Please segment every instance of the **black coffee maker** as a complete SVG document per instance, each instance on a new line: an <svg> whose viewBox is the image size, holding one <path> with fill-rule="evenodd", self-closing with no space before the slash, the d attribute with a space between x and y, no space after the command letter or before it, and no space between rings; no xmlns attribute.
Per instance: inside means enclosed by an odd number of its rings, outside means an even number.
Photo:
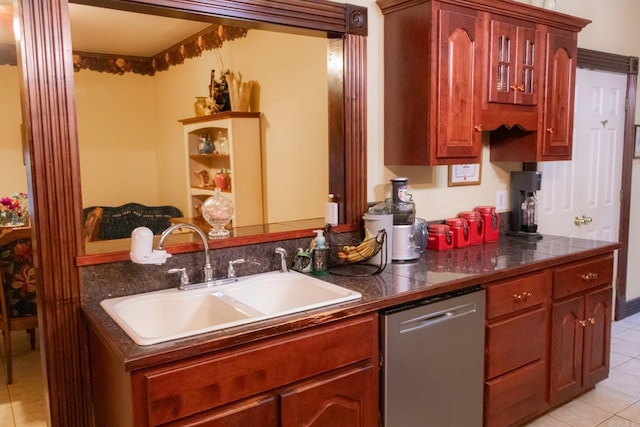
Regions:
<svg viewBox="0 0 640 427"><path fill-rule="evenodd" d="M537 232L537 208L536 191L540 190L541 186L541 172L537 171L517 171L511 173L510 185L511 207L511 227L507 234L530 239L542 239L542 235Z"/></svg>

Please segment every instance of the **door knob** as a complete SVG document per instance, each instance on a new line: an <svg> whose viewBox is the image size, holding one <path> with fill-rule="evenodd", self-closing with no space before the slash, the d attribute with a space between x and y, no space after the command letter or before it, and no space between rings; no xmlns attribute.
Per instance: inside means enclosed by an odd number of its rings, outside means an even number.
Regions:
<svg viewBox="0 0 640 427"><path fill-rule="evenodd" d="M582 215L582 217L577 217L577 215L574 219L574 224L578 226L579 226L591 223L594 220L590 217L586 217L585 215Z"/></svg>

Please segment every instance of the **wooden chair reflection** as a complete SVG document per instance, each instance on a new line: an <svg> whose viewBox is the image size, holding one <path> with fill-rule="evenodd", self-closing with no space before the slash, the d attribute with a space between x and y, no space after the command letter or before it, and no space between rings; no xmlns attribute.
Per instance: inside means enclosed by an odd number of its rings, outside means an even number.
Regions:
<svg viewBox="0 0 640 427"><path fill-rule="evenodd" d="M31 348L35 349L35 330L38 326L35 297L35 275L33 263L31 240L31 232L29 228L18 228L10 231L0 237L0 278L3 286L0 295L0 329L3 333L6 363L7 383L12 383L12 355L11 330L26 330L30 337Z"/></svg>

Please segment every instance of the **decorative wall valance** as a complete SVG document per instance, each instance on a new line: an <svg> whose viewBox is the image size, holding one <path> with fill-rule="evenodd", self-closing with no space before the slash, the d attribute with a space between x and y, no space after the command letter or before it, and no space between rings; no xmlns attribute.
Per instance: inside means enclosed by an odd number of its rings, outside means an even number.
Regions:
<svg viewBox="0 0 640 427"><path fill-rule="evenodd" d="M246 37L249 30L242 28L218 25L212 25L204 30L161 52L152 57L137 57L109 54L103 54L88 52L73 52L74 71L87 70L117 74L121 75L128 72L151 76L160 71L165 71L171 66L183 63L185 59L199 57L205 51L220 48L224 42ZM15 45L0 44L0 65L17 65L17 59Z"/></svg>

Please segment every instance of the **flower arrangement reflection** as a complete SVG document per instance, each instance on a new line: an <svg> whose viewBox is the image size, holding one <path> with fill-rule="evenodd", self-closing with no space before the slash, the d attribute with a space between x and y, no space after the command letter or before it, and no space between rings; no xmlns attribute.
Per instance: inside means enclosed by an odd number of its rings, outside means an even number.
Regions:
<svg viewBox="0 0 640 427"><path fill-rule="evenodd" d="M28 224L29 220L28 199L26 193L14 193L9 196L0 198L0 226L19 226Z"/></svg>

